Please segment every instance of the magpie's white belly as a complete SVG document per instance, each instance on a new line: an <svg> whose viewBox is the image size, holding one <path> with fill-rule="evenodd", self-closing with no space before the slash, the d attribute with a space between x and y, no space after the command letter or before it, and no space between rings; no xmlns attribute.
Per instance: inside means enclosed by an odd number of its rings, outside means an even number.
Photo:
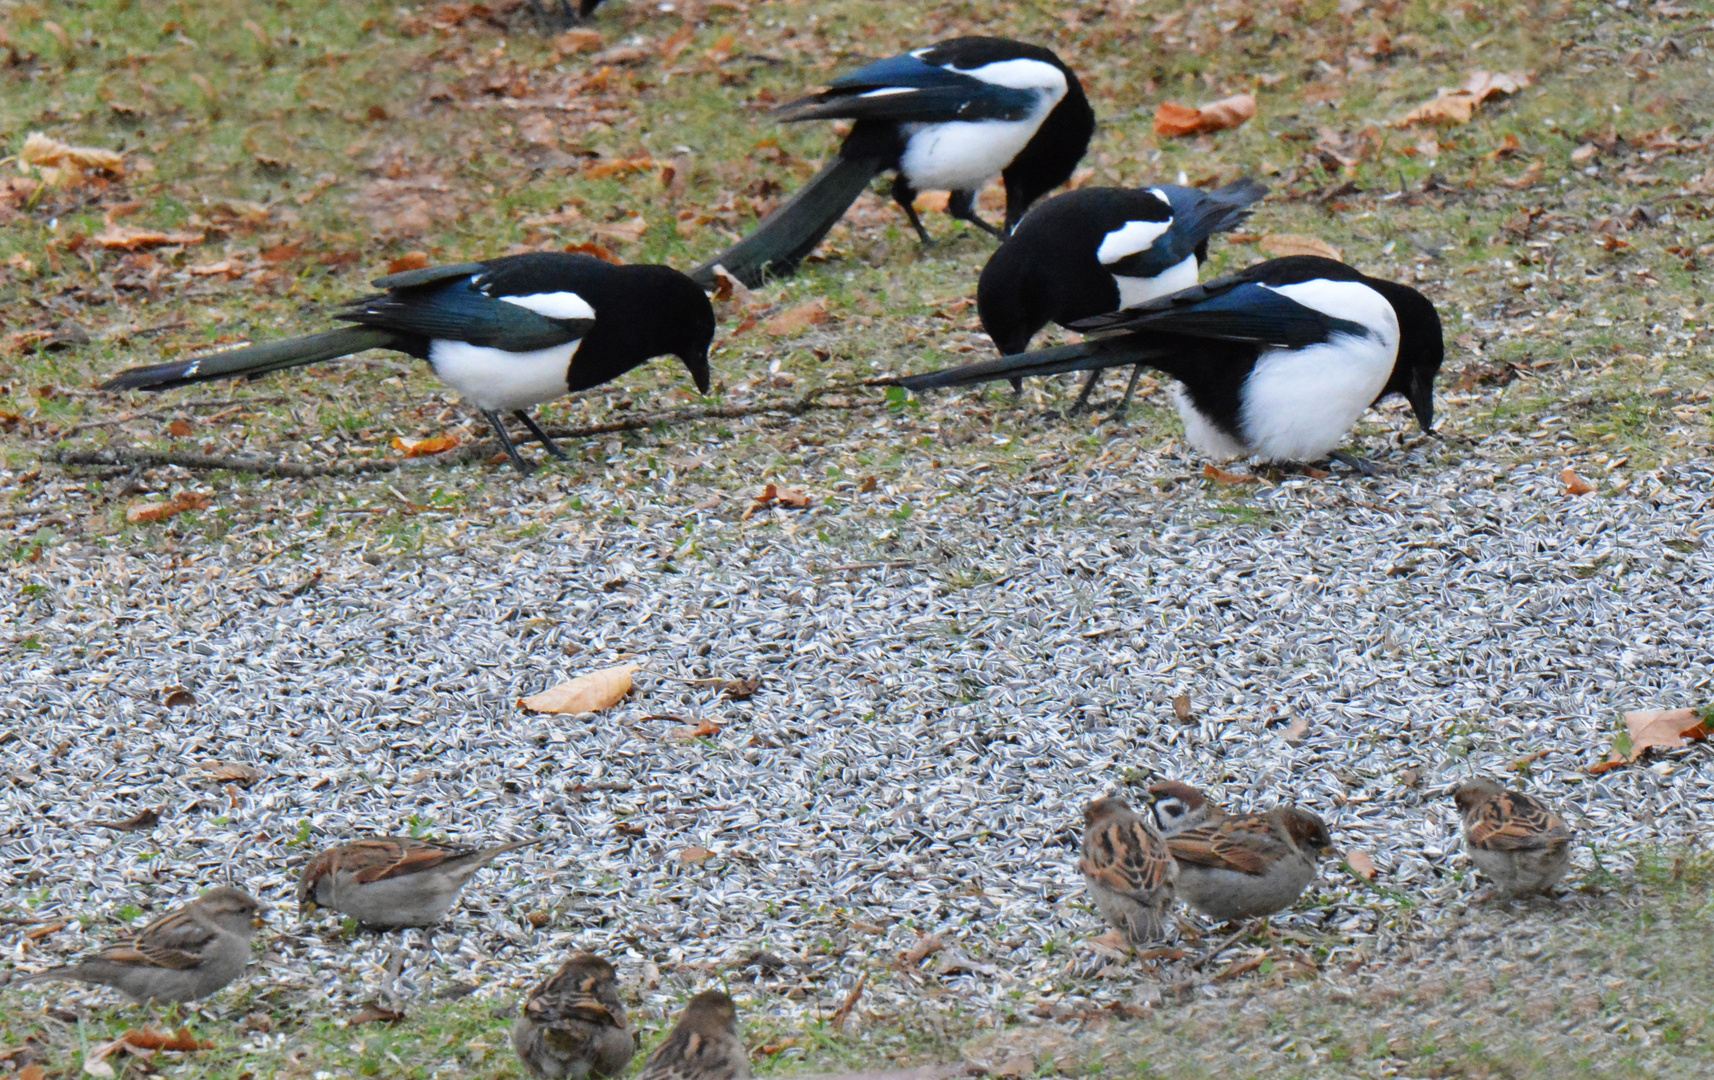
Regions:
<svg viewBox="0 0 1714 1080"><path fill-rule="evenodd" d="M1051 104L1045 106L1023 120L960 121L905 125L907 143L898 168L912 187L920 191L939 190L977 190L1002 172L1034 135Z"/></svg>
<svg viewBox="0 0 1714 1080"><path fill-rule="evenodd" d="M581 339L545 349L529 352L513 352L451 340L435 339L430 342L428 359L438 377L459 392L462 398L480 409L505 412L529 408L559 398L568 392L567 376L571 362L581 343Z"/></svg>
<svg viewBox="0 0 1714 1080"><path fill-rule="evenodd" d="M1115 274L1111 275L1118 289L1120 300L1119 309L1126 309L1194 286L1198 280L1198 264L1195 256L1191 255L1172 267L1153 277L1132 277Z"/></svg>
<svg viewBox="0 0 1714 1080"><path fill-rule="evenodd" d="M1337 335L1327 343L1296 350L1278 349L1262 354L1244 387L1240 424L1253 455L1272 461L1315 461L1334 451L1388 382L1396 357L1396 346L1367 336Z"/></svg>
<svg viewBox="0 0 1714 1080"><path fill-rule="evenodd" d="M1227 461L1251 456L1253 451L1243 443L1237 440L1198 410L1183 386L1175 382L1170 389L1171 398L1184 426L1186 441L1201 454L1216 461Z"/></svg>

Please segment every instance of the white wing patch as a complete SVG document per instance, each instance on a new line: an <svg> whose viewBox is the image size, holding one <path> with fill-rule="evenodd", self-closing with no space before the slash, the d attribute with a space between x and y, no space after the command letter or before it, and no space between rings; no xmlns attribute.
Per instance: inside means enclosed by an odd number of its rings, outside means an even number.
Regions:
<svg viewBox="0 0 1714 1080"><path fill-rule="evenodd" d="M858 97L865 98L872 98L892 96L917 92L916 88L906 87L888 87L863 93Z"/></svg>
<svg viewBox="0 0 1714 1080"><path fill-rule="evenodd" d="M596 316L594 309L576 293L565 291L558 292L496 297L496 299L522 307L551 319L584 319L593 320Z"/></svg>
<svg viewBox="0 0 1714 1080"><path fill-rule="evenodd" d="M1278 286L1263 286L1296 302L1330 317L1357 323L1365 327L1371 336L1388 349L1396 352L1400 335L1396 311L1383 295L1360 282L1313 279L1308 281Z"/></svg>
<svg viewBox="0 0 1714 1080"><path fill-rule="evenodd" d="M1106 233L1096 253L1098 261L1103 265L1109 265L1146 250L1172 227L1171 217L1164 221L1129 221L1117 229Z"/></svg>
<svg viewBox="0 0 1714 1080"><path fill-rule="evenodd" d="M1120 296L1119 309L1127 309L1194 286L1198 279L1198 266L1196 258L1193 254L1154 277L1136 277L1112 274Z"/></svg>
<svg viewBox="0 0 1714 1080"><path fill-rule="evenodd" d="M970 69L962 69L947 64L948 69L992 85L1015 89L1044 91L1050 95L1055 103L1067 93L1068 85L1064 72L1052 64L1039 60L1023 58L993 62Z"/></svg>

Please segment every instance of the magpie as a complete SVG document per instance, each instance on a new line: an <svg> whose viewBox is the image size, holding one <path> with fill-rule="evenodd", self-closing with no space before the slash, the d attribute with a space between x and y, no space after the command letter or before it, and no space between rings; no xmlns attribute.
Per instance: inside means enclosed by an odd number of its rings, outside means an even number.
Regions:
<svg viewBox="0 0 1714 1080"><path fill-rule="evenodd" d="M925 245L931 240L912 204L920 190L950 190L949 214L1001 238L1011 231L1033 201L1070 179L1094 132L1094 115L1075 73L1048 49L999 37L959 37L871 64L774 111L783 122L841 118L856 121L834 159L750 235L691 273L704 287L712 287L714 266L720 265L749 287L769 276L789 276L876 176L889 170L896 174L890 192ZM1007 198L1005 227L995 227L976 214L975 196L996 175L1003 179Z"/></svg>
<svg viewBox="0 0 1714 1080"><path fill-rule="evenodd" d="M575 11L571 0L559 0L559 9L552 17L543 5L542 0L528 0L539 28L545 33L574 26L588 21L603 0L578 0Z"/></svg>
<svg viewBox="0 0 1714 1080"><path fill-rule="evenodd" d="M978 281L977 306L982 325L1003 355L1025 352L1033 336L1051 321L1060 325L1138 305L1195 285L1212 235L1235 228L1248 217L1250 205L1265 196L1268 187L1252 179L1244 179L1210 192L1179 185L1158 185L1142 189L1086 188L1060 194L1034 207L988 261ZM1071 412L1081 411L1101 374L1092 372ZM1114 416L1123 416L1142 368L1138 365Z"/></svg>
<svg viewBox="0 0 1714 1080"><path fill-rule="evenodd" d="M1336 448L1368 406L1395 392L1406 398L1424 432L1433 430L1433 383L1445 356L1439 313L1425 296L1407 286L1370 277L1336 260L1305 255L1264 261L1238 273L1114 313L1071 323L1078 332L1113 332L1079 344L1039 350L898 380L913 391L993 380L1144 364L1178 380L1173 396L1191 445L1216 460L1253 457L1280 462L1308 462L1332 456L1371 471Z"/></svg>
<svg viewBox="0 0 1714 1080"><path fill-rule="evenodd" d="M716 324L711 304L702 289L679 271L659 265L614 265L583 254L527 253L483 261L405 271L373 281L380 293L354 300L335 315L352 326L289 340L123 371L101 387L106 390L163 390L210 380L263 374L383 347L426 360L439 378L482 411L518 472L531 473L507 432L502 414L510 411L556 458L567 455L545 434L528 411L536 405L607 382L657 356L673 354L684 363L700 393L709 391L708 354Z"/></svg>

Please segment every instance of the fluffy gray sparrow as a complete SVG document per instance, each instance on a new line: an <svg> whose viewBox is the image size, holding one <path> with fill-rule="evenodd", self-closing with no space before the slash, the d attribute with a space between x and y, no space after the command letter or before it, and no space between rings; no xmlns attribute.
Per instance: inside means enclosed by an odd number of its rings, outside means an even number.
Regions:
<svg viewBox="0 0 1714 1080"><path fill-rule="evenodd" d="M1228 921L1269 915L1289 907L1317 876L1319 860L1335 851L1325 822L1315 813L1287 805L1265 813L1226 817L1176 832L1165 841L1178 867L1178 894L1192 907L1215 920Z"/></svg>
<svg viewBox="0 0 1714 1080"><path fill-rule="evenodd" d="M635 1053L636 1039L621 1002L615 970L607 961L586 952L571 956L556 973L530 995L512 1031L513 1045L531 1075L548 1080L584 1080L591 1075L612 1076L621 1072Z"/></svg>
<svg viewBox="0 0 1714 1080"><path fill-rule="evenodd" d="M1091 802L1085 809L1086 824L1079 867L1099 911L1134 947L1163 939L1163 919L1174 898L1175 865L1166 843L1152 825L1132 811L1122 798L1107 797Z"/></svg>
<svg viewBox="0 0 1714 1080"><path fill-rule="evenodd" d="M1463 838L1465 849L1480 871L1508 895L1547 891L1561 879L1568 869L1575 832L1540 800L1522 792L1507 789L1492 779L1480 777L1465 781L1454 790L1454 800L1463 817Z"/></svg>
<svg viewBox="0 0 1714 1080"><path fill-rule="evenodd" d="M730 997L719 991L703 991L690 1001L667 1039L653 1051L635 1080L748 1080L750 1073L747 1054L738 1035L736 1009Z"/></svg>
<svg viewBox="0 0 1714 1080"><path fill-rule="evenodd" d="M30 975L16 981L17 985L49 980L73 980L113 987L136 1001L186 1002L203 998L227 986L241 974L251 959L251 939L265 909L260 901L241 889L224 886L212 889L136 932L128 943L111 946L77 963Z"/></svg>
<svg viewBox="0 0 1714 1080"><path fill-rule="evenodd" d="M1226 816L1223 810L1211 802L1197 789L1185 783L1170 780L1153 783L1148 789L1147 801L1151 809L1157 829L1164 837L1214 821L1222 820Z"/></svg>
<svg viewBox="0 0 1714 1080"><path fill-rule="evenodd" d="M355 919L359 924L376 929L432 926L440 921L471 877L498 855L525 846L541 843L552 837L542 836L486 848L476 848L405 837L378 837L351 842L319 853L308 863L299 882L298 899L301 915L321 905Z"/></svg>

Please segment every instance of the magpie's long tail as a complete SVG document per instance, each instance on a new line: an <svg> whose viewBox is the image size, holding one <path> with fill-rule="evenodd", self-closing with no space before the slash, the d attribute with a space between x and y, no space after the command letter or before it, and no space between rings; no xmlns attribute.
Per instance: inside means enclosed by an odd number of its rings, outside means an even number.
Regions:
<svg viewBox="0 0 1714 1080"><path fill-rule="evenodd" d="M1246 178L1206 193L1206 197L1179 214L1185 219L1177 223L1191 235L1208 236L1234 230L1246 220L1250 213L1251 205L1265 196L1269 190L1267 186L1251 178Z"/></svg>
<svg viewBox="0 0 1714 1080"><path fill-rule="evenodd" d="M359 327L351 327L272 343L250 346L191 359L127 369L101 386L105 390L139 389L157 391L218 379L252 376L337 358L370 349L392 347L397 340L395 334L387 330Z"/></svg>
<svg viewBox="0 0 1714 1080"><path fill-rule="evenodd" d="M812 178L796 195L761 222L753 232L726 251L691 271L689 277L707 289L715 286L714 266L722 266L747 287L759 286L765 278L791 276L878 173L887 167L883 159L837 157Z"/></svg>
<svg viewBox="0 0 1714 1080"><path fill-rule="evenodd" d="M1122 334L1081 343L1024 352L954 368L898 379L898 384L913 391L961 386L1001 379L1014 379L1151 363L1164 360L1179 353L1182 349L1149 344L1133 335Z"/></svg>

